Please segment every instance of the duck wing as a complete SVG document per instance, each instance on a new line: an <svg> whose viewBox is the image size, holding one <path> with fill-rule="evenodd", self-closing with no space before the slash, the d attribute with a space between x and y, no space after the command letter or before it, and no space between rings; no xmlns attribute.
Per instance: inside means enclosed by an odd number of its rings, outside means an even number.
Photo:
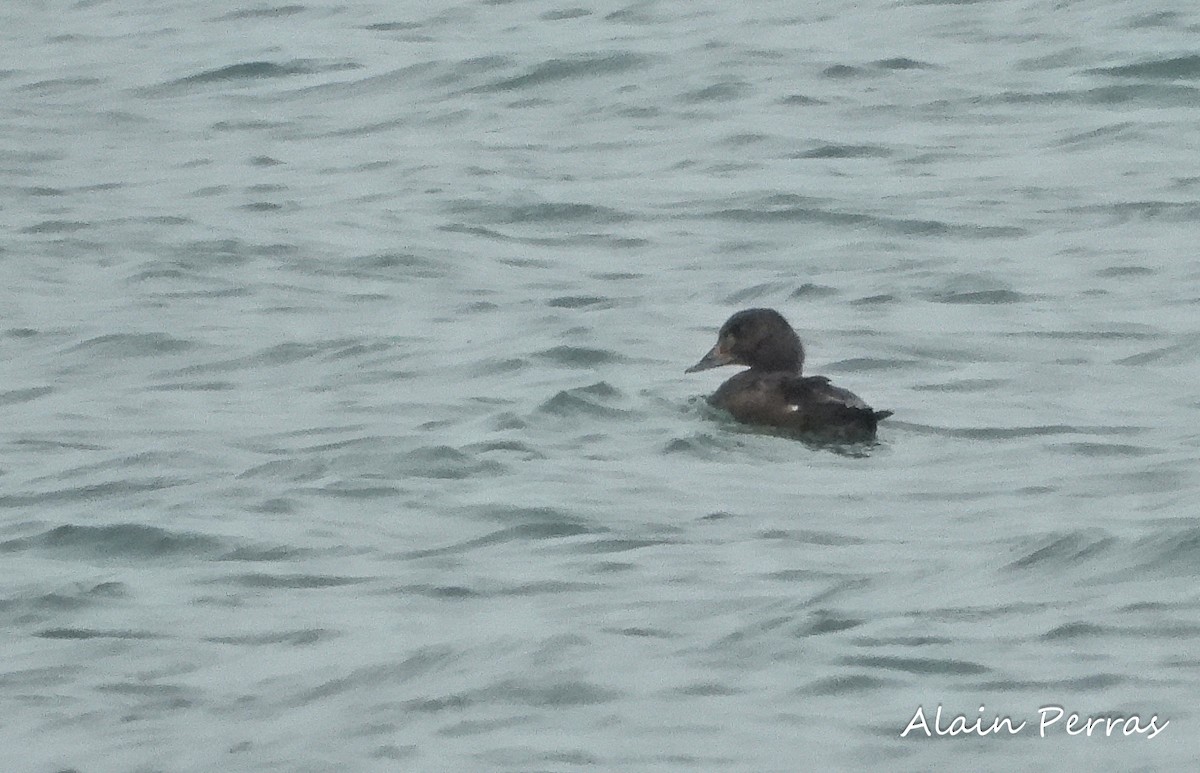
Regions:
<svg viewBox="0 0 1200 773"><path fill-rule="evenodd" d="M834 405L839 404L847 408L871 412L878 420L892 415L893 411L875 411L858 396L849 390L833 385L828 377L821 376L791 377L784 386L785 392L789 397L794 397L800 401L810 401L816 403Z"/></svg>
<svg viewBox="0 0 1200 773"><path fill-rule="evenodd" d="M813 431L849 439L860 436L873 437L878 421L891 415L892 411L876 411L851 391L834 385L824 376L792 377L786 379L781 385L790 410L794 412L803 425Z"/></svg>

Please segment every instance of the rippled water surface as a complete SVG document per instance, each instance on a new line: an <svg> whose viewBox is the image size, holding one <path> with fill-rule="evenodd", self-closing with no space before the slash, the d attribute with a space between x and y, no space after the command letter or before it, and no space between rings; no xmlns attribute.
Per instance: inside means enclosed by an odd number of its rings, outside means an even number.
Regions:
<svg viewBox="0 0 1200 773"><path fill-rule="evenodd" d="M0 621L0 769L39 771L655 770L660 771L1187 769L1200 753L1200 518L1200 268L1199 11L1140 2L566 3L544 0L443 3L94 2L12 2L0 10L0 412ZM780 308L805 338L809 367L894 413L873 448L829 450L735 425L702 403L728 370L686 375L730 312L752 305ZM942 705L944 718L1028 720L1016 736L900 737L917 710ZM1068 735L1066 717L1038 737L1039 707L1092 717L1158 717L1161 734Z"/></svg>

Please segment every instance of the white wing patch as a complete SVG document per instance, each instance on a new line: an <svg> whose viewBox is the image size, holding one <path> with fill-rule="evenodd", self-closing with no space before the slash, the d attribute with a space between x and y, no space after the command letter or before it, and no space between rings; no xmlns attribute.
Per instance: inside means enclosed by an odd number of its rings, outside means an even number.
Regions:
<svg viewBox="0 0 1200 773"><path fill-rule="evenodd" d="M801 409L799 405L789 404L788 407L791 412L797 412Z"/></svg>

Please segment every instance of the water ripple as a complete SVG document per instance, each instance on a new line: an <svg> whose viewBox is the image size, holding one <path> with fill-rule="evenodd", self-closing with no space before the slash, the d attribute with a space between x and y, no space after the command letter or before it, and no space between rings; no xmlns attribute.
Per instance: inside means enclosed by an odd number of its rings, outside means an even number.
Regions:
<svg viewBox="0 0 1200 773"><path fill-rule="evenodd" d="M1200 78L1200 55L1191 55L1187 56L1151 60L1131 64L1090 70L1090 72L1109 76L1169 80L1190 80Z"/></svg>
<svg viewBox="0 0 1200 773"><path fill-rule="evenodd" d="M447 546L410 551L400 557L410 559L470 552L481 547L487 547L514 541L539 540L554 539L596 533L597 529L570 522L552 522L548 523L530 523L497 530L487 535Z"/></svg>
<svg viewBox="0 0 1200 773"><path fill-rule="evenodd" d="M169 82L165 86L182 86L230 81L252 80L267 78L278 78L360 68L362 65L349 61L323 62L316 60L297 59L282 63L263 61L243 62L205 71Z"/></svg>
<svg viewBox="0 0 1200 773"><path fill-rule="evenodd" d="M219 539L201 534L174 531L138 524L115 524L103 526L62 525L30 537L10 540L0 543L0 549L9 552L36 550L69 555L84 555L92 558L150 560L174 556L199 556L216 553L226 547L226 543Z"/></svg>
<svg viewBox="0 0 1200 773"><path fill-rule="evenodd" d="M479 92L505 92L539 87L572 79L587 78L624 72L644 68L650 60L647 56L626 52L588 55L578 55L572 58L553 58L536 65L523 75L501 79L472 89Z"/></svg>

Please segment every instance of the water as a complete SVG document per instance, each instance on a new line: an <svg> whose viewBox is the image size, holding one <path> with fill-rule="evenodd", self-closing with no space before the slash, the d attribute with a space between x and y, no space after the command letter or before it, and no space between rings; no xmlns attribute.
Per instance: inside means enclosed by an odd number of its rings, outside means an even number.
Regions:
<svg viewBox="0 0 1200 773"><path fill-rule="evenodd" d="M246 0L142 5L113 2L13 3L0 10L0 175L2 360L0 768L17 771L404 770L786 771L832 769L1184 769L1196 759L1200 565L1197 290L1199 13L1144 3L640 3L600 6L549 2L248 4ZM685 376L729 312L748 306L779 307L802 332L812 371L895 413L867 454L841 455L729 424L701 402L729 370ZM939 703L945 716L1030 723L1016 736L899 737L921 706L932 724ZM1068 735L1065 717L1038 737L1039 707L1094 717L1158 716L1161 734Z"/></svg>

